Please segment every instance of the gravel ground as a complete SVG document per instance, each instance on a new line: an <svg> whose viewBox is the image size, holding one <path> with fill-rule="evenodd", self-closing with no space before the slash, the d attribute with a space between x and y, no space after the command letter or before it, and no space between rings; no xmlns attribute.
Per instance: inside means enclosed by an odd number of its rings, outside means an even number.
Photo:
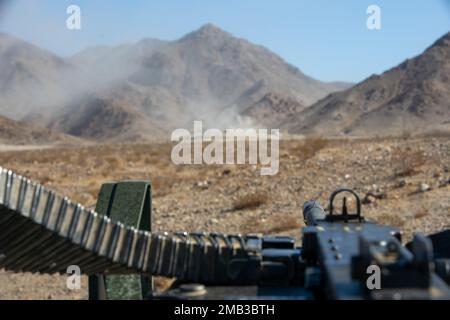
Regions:
<svg viewBox="0 0 450 320"><path fill-rule="evenodd" d="M162 143L73 147L41 150L4 151L0 153L0 166L15 170L88 206L94 206L98 190L103 182L127 179L150 179L153 184L153 198L154 230L183 231L253 232L285 234L298 236L303 225L300 208L304 200L316 198L325 206L330 193L341 186L355 189L361 197L367 197L362 212L369 219L398 226L404 231L405 241L412 237L413 232L431 233L450 227L450 140L445 137L430 138L404 139L328 140L316 138L280 142L280 172L274 176L261 176L258 167L247 165L225 166L176 166L170 162L171 145ZM0 299L85 299L87 295L87 280L83 278L81 290L70 291L66 287L66 275L17 274L0 270Z"/></svg>

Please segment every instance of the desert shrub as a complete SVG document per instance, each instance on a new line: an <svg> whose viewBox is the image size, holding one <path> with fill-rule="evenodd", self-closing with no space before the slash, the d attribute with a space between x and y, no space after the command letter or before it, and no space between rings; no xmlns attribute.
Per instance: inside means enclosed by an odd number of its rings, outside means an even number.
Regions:
<svg viewBox="0 0 450 320"><path fill-rule="evenodd" d="M174 183L177 182L177 179L171 177L165 176L156 176L151 178L152 186L152 193L156 196L163 196L167 195L170 191Z"/></svg>
<svg viewBox="0 0 450 320"><path fill-rule="evenodd" d="M289 215L283 214L276 214L272 216L265 220L263 220L252 217L247 218L244 224L244 228L243 232L251 233L275 234L302 228L301 227L300 220L298 216Z"/></svg>
<svg viewBox="0 0 450 320"><path fill-rule="evenodd" d="M307 160L315 156L317 152L318 152L326 146L329 142L326 138L321 137L317 137L311 136L312 137L308 137L301 141L299 145L292 148L292 153L298 156L303 160Z"/></svg>
<svg viewBox="0 0 450 320"><path fill-rule="evenodd" d="M394 152L391 159L392 164L391 164L394 169L394 175L397 177L403 177L412 176L418 173L421 166L426 163L427 159L423 152L419 151L411 151L404 149L399 149Z"/></svg>
<svg viewBox="0 0 450 320"><path fill-rule="evenodd" d="M419 137L426 138L450 138L450 132L442 130L437 129L421 134L416 135Z"/></svg>
<svg viewBox="0 0 450 320"><path fill-rule="evenodd" d="M243 196L242 196L235 200L233 204L233 210L253 209L267 203L268 199L268 195L265 193L253 193L255 194L251 194Z"/></svg>
<svg viewBox="0 0 450 320"><path fill-rule="evenodd" d="M300 220L298 216L287 216L282 217L278 216L271 219L269 219L269 223L266 224L265 228L263 228L263 232L267 234L274 233L279 233L292 230L297 229L299 230L301 227Z"/></svg>
<svg viewBox="0 0 450 320"><path fill-rule="evenodd" d="M421 209L417 211L414 215L415 220L416 219L419 219L429 215L430 213L428 209L426 208L421 208Z"/></svg>
<svg viewBox="0 0 450 320"><path fill-rule="evenodd" d="M405 223L405 221L400 214L394 214L384 213L380 215L379 215L377 219L377 222L380 223L387 225L395 226L396 227L400 227L404 225Z"/></svg>
<svg viewBox="0 0 450 320"><path fill-rule="evenodd" d="M116 155L108 155L103 158L104 163L108 168L112 169L116 169L116 170L122 167L123 165L123 161L120 156Z"/></svg>

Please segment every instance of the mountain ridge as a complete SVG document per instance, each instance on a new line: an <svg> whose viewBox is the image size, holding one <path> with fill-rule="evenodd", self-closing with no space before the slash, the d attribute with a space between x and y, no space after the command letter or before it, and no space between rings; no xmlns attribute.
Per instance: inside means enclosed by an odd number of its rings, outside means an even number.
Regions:
<svg viewBox="0 0 450 320"><path fill-rule="evenodd" d="M348 87L345 83L325 83L308 76L266 48L235 36L212 24L207 24L173 41L145 38L135 43L129 43L116 46L99 46L85 49L64 60L42 49L30 51L30 64L34 66L46 66L41 74L49 73L53 77L43 77L44 82L31 80L15 83L11 91L17 94L0 97L0 113L17 120L33 118L33 123L73 134L74 127L80 137L91 139L112 137L121 140L140 132L149 137L169 135L170 131L194 120L203 120L207 126L219 126L224 128L238 125L242 120L241 114L271 91L298 100L300 105L305 106L330 93ZM92 113L88 106L102 114L108 109L112 116L103 122L99 116L87 121ZM108 125L108 121L120 124L117 115L121 115L127 120L135 123L115 128ZM62 62L61 67L43 63L48 57ZM19 94L25 87L31 98L27 99ZM0 59L9 64L11 57L0 55ZM9 105L17 105L20 110L16 115ZM16 38L15 45L19 47L28 46ZM142 124L143 118L148 122L147 128ZM3 41L0 36L0 50ZM253 119L255 126L258 119Z"/></svg>
<svg viewBox="0 0 450 320"><path fill-rule="evenodd" d="M437 40L420 54L403 62L379 75L372 75L363 81L344 91L333 93L313 104L282 125L291 132L307 134L340 135L396 135L406 133L423 133L435 131L450 131L450 73L450 31Z"/></svg>

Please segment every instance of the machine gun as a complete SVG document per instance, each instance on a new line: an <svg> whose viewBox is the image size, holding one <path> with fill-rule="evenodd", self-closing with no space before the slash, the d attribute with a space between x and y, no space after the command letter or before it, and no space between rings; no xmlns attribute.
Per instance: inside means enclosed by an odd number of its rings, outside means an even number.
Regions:
<svg viewBox="0 0 450 320"><path fill-rule="evenodd" d="M0 267L17 272L66 273L69 266L76 266L84 273L89 275L89 295L91 299L293 299L450 299L450 230L427 236L415 235L413 240L404 247L401 242L401 232L396 228L367 221L361 214L361 200L354 191L347 189L338 190L331 194L327 212L315 200L305 202L303 209L303 217L307 226L303 228L300 248L295 237L206 233L181 233L151 232L151 186L149 182L124 182L103 184L95 211L89 210L15 173L0 168ZM344 192L355 198L356 212L349 212L345 196L340 214L335 212L335 197ZM153 276L163 276L177 279L171 287L164 291L156 291L153 287Z"/></svg>
<svg viewBox="0 0 450 320"><path fill-rule="evenodd" d="M356 193L349 189L341 189L331 193L328 214L316 200L304 202L303 215L306 225L302 232L302 247L295 247L295 238L287 237L262 237L255 235L245 236L247 257L230 262L228 271L231 275L228 286L222 287L207 288L196 286L197 291L203 288L205 296L218 297L229 295L238 298L242 297L280 299L450 299L450 248L449 244L450 232L446 231L427 237L417 234L411 242L404 247L401 243L401 232L396 228L367 221L361 214L361 201ZM348 213L347 198L344 196L341 214L336 214L334 210L334 200L340 193L349 193L356 201L356 212ZM183 298L183 291L177 289L158 295L168 297L173 294L178 297ZM257 285L256 289L251 294L248 287L231 290L230 285Z"/></svg>

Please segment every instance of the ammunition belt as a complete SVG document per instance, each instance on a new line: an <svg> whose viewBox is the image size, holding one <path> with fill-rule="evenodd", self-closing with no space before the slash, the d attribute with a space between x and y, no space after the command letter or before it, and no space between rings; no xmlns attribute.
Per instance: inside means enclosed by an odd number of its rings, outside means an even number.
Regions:
<svg viewBox="0 0 450 320"><path fill-rule="evenodd" d="M143 273L176 278L183 281L225 283L229 282L233 276L229 271L229 265L235 259L247 258L248 254L246 247L245 237L238 235L195 233L152 233L136 229L118 222L111 221L108 217L96 213L40 185L10 171L0 168L0 268L17 272L65 273L69 265L78 265L84 274L114 274Z"/></svg>

